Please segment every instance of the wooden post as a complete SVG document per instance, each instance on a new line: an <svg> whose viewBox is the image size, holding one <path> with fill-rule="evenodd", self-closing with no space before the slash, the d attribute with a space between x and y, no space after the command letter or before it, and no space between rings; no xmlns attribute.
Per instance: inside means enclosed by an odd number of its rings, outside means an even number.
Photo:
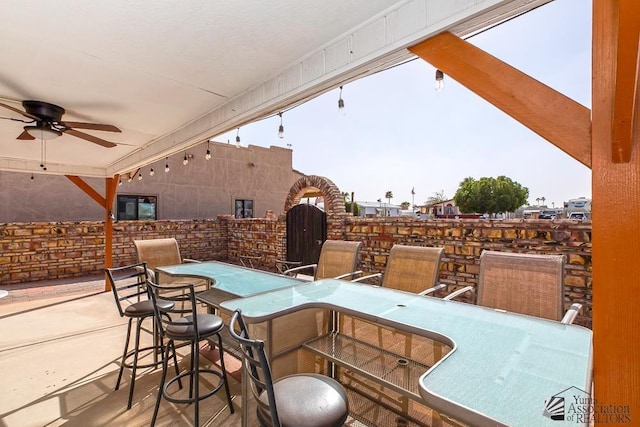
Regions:
<svg viewBox="0 0 640 427"><path fill-rule="evenodd" d="M592 172L593 308L594 356L594 396L598 405L628 405L631 421L623 422L631 426L640 423L640 279L640 156L637 105L619 97L621 93L638 101L638 49L640 22L640 3L635 0L593 0ZM596 423L611 425L615 420L606 421L602 413L600 418L595 418ZM624 132L622 124L630 117L634 117L633 123L628 123ZM615 78L622 73L624 79ZM626 134L620 142L621 132Z"/></svg>

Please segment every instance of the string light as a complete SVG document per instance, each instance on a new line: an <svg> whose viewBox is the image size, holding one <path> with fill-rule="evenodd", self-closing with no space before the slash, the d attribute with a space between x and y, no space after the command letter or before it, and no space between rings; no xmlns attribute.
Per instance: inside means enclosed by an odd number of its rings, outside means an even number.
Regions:
<svg viewBox="0 0 640 427"><path fill-rule="evenodd" d="M210 141L207 141L207 148L205 158L206 160L210 160L212 157L210 149Z"/></svg>
<svg viewBox="0 0 640 427"><path fill-rule="evenodd" d="M171 170L170 169L168 162L168 156L165 160L165 170L164 168L165 173L167 173Z"/></svg>
<svg viewBox="0 0 640 427"><path fill-rule="evenodd" d="M186 152L185 152L183 160L183 165L188 165L189 161L188 157L187 156Z"/></svg>
<svg viewBox="0 0 640 427"><path fill-rule="evenodd" d="M239 134L239 128L237 129L236 142L236 147L240 148L239 147L241 146L240 142L241 140Z"/></svg>
<svg viewBox="0 0 640 427"><path fill-rule="evenodd" d="M153 168L151 168L149 174L150 176L154 176L155 172Z"/></svg>
<svg viewBox="0 0 640 427"><path fill-rule="evenodd" d="M128 175L128 182L132 182L133 178L130 172Z"/></svg>
<svg viewBox="0 0 640 427"><path fill-rule="evenodd" d="M139 181L142 180L142 174L140 171L138 174L138 179Z"/></svg>
<svg viewBox="0 0 640 427"><path fill-rule="evenodd" d="M32 172L31 177L31 178L29 179L34 180L34 176Z"/></svg>
<svg viewBox="0 0 640 427"><path fill-rule="evenodd" d="M344 111L345 104L343 99L342 98L342 94L343 86L340 86L340 91L339 95L338 106L339 111L343 116L345 113L345 109Z"/></svg>
<svg viewBox="0 0 640 427"><path fill-rule="evenodd" d="M280 118L280 123L278 133L278 137L282 139L283 137L284 139L284 129L282 119L282 112L279 112L278 114Z"/></svg>
<svg viewBox="0 0 640 427"><path fill-rule="evenodd" d="M121 186L122 184L122 179L119 179L118 186Z"/></svg>
<svg viewBox="0 0 640 427"><path fill-rule="evenodd" d="M435 75L435 90L438 92L442 92L444 88L445 84L444 83L444 74L441 70L437 69Z"/></svg>

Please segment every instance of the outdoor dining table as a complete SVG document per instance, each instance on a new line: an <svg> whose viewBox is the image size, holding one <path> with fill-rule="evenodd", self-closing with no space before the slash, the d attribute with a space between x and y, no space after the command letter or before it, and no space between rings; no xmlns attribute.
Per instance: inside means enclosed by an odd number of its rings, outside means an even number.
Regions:
<svg viewBox="0 0 640 427"><path fill-rule="evenodd" d="M399 330L437 340L451 347L451 351L417 378L419 393L426 405L461 422L476 426L559 426L562 419L573 425L588 425L588 409L592 378L592 331L583 327L453 301L421 296L397 290L331 279L326 279L223 302L219 305L230 312L240 308L247 323L263 322L308 308L322 308L357 317Z"/></svg>

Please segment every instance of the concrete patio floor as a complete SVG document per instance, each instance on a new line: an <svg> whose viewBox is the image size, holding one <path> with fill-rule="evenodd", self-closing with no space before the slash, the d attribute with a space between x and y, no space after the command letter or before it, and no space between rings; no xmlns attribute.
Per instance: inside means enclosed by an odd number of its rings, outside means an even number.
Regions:
<svg viewBox="0 0 640 427"><path fill-rule="evenodd" d="M9 290L9 296L0 300L0 410L0 427L70 426L103 426L107 425L148 426L152 417L161 370L140 370L136 381L132 409L126 410L130 375L126 369L119 391L114 391L126 329L126 319L119 318L111 292L104 292L104 280L101 276L78 279L66 284L61 281L44 282L36 286L2 287ZM231 376L230 385L236 414L230 415L223 390L200 404L200 425L240 426L240 384ZM176 405L162 400L157 426L193 425L193 405ZM230 363L232 369L238 370L240 365L235 358ZM178 360L189 351L184 348L178 350ZM211 365L211 360L201 356L202 365ZM142 335L149 340L149 334Z"/></svg>
<svg viewBox="0 0 640 427"><path fill-rule="evenodd" d="M161 370L149 368L138 370L131 410L126 410L131 372L125 368L120 390L114 391L126 332L127 320L119 317L111 292L104 292L104 277L100 276L50 281L14 286L0 286L10 294L0 301L0 427L20 427L63 426L72 427L113 426L148 426L152 418ZM241 426L241 406L240 361L226 353L225 358L235 414L230 414L224 390L200 403L200 426ZM412 426L417 424L406 422L377 405L349 393L350 407L355 418L349 417L345 425L354 427L369 426ZM194 410L192 405L172 404L163 399L156 426L193 426ZM201 343L201 367L217 363L217 352L209 350L207 344ZM188 362L188 348L178 348L179 364L183 369ZM255 414L255 403L250 402L248 426L258 426ZM436 418L419 425L458 425ZM151 335L143 332L143 345L150 345ZM402 343L402 337L391 333L389 338ZM204 392L212 386L206 380L201 382ZM366 322L357 329L373 327ZM418 408L417 413L424 416L424 409Z"/></svg>

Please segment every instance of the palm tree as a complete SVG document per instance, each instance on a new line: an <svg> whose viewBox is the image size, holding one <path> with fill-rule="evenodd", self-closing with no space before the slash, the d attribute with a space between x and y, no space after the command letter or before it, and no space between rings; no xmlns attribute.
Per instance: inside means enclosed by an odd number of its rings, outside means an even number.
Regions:
<svg viewBox="0 0 640 427"><path fill-rule="evenodd" d="M541 205L540 204L540 198L536 198L537 206Z"/></svg>
<svg viewBox="0 0 640 427"><path fill-rule="evenodd" d="M541 200L543 205L544 205L544 204L546 200L546 199L544 196L539 199Z"/></svg>
<svg viewBox="0 0 640 427"><path fill-rule="evenodd" d="M388 201L388 205L386 206L390 205L390 201L393 197L393 195L392 191L388 191L385 193L385 197ZM383 216L387 216L387 208L385 208L385 215Z"/></svg>

